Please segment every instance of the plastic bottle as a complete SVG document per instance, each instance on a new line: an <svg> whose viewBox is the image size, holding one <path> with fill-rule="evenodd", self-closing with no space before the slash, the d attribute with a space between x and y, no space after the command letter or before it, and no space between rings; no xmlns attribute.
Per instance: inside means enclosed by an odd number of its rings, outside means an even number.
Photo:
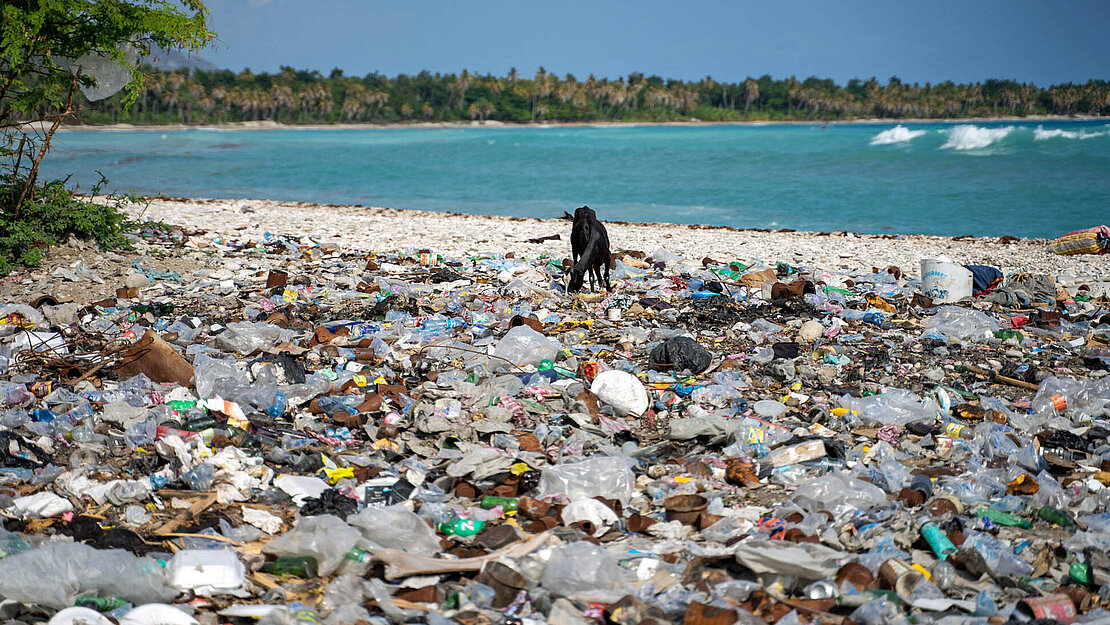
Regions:
<svg viewBox="0 0 1110 625"><path fill-rule="evenodd" d="M483 496L480 501L480 507L483 509L491 509L497 506L501 506L504 512L516 512L519 499L516 498L491 496Z"/></svg>
<svg viewBox="0 0 1110 625"><path fill-rule="evenodd" d="M942 423L943 428L946 435L952 438L957 438L966 440L970 440L974 438L974 434L972 429L966 425L954 420L949 419L945 419Z"/></svg>
<svg viewBox="0 0 1110 625"><path fill-rule="evenodd" d="M74 603L74 607L82 607L92 609L101 612L109 612L132 604L128 599L120 597L109 597L105 598L99 597L78 597Z"/></svg>
<svg viewBox="0 0 1110 625"><path fill-rule="evenodd" d="M1074 562L1070 564L1069 571L1070 578L1077 583L1085 585L1092 585L1092 580L1090 566L1084 562Z"/></svg>
<svg viewBox="0 0 1110 625"><path fill-rule="evenodd" d="M182 425L182 429L191 432L199 432L217 426L219 423L215 417L207 416L207 415L186 420Z"/></svg>
<svg viewBox="0 0 1110 625"><path fill-rule="evenodd" d="M337 574L352 574L362 577L370 567L372 559L371 553L356 546L346 553L337 570Z"/></svg>
<svg viewBox="0 0 1110 625"><path fill-rule="evenodd" d="M921 517L917 523L919 532L929 545L936 556L941 560L945 560L949 557L957 552L957 549L940 527L928 517Z"/></svg>
<svg viewBox="0 0 1110 625"><path fill-rule="evenodd" d="M276 575L290 575L303 578L311 578L317 576L318 568L318 563L315 557L309 556L299 556L295 557L287 556L277 558L273 562L268 562L260 568L264 572Z"/></svg>
<svg viewBox="0 0 1110 625"><path fill-rule="evenodd" d="M976 516L983 518L987 518L999 525L1029 529L1032 527L1032 522L1012 514L1007 513L991 508L982 507L975 511Z"/></svg>
<svg viewBox="0 0 1110 625"><path fill-rule="evenodd" d="M449 536L454 535L463 537L474 536L483 530L486 524L486 521L471 519L465 519L455 518L450 521L441 524L437 527L442 533Z"/></svg>
<svg viewBox="0 0 1110 625"><path fill-rule="evenodd" d="M937 560L932 566L930 570L933 582L940 590L947 590L955 580L956 574L955 566L945 560Z"/></svg>
<svg viewBox="0 0 1110 625"><path fill-rule="evenodd" d="M879 312L867 312L862 318L863 322L876 326L883 327L886 320L885 315Z"/></svg>
<svg viewBox="0 0 1110 625"><path fill-rule="evenodd" d="M288 404L284 391L276 391L274 403L266 409L266 414L270 417L276 419L284 415Z"/></svg>
<svg viewBox="0 0 1110 625"><path fill-rule="evenodd" d="M1037 516L1044 520L1062 527L1070 527L1076 525L1067 512L1051 506L1044 506L1038 511Z"/></svg>

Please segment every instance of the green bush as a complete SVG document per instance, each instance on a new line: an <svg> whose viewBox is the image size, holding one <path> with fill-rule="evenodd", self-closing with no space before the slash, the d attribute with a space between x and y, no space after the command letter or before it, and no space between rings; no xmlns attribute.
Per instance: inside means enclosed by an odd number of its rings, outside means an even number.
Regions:
<svg viewBox="0 0 1110 625"><path fill-rule="evenodd" d="M34 188L17 213L14 209L14 200L22 189L24 181L7 179L0 184L0 275L6 275L19 266L39 266L45 248L64 242L70 235L95 241L102 249L130 248L130 241L124 236L129 218L119 209L134 198L113 195L107 204L91 203L75 197L62 180L55 180Z"/></svg>

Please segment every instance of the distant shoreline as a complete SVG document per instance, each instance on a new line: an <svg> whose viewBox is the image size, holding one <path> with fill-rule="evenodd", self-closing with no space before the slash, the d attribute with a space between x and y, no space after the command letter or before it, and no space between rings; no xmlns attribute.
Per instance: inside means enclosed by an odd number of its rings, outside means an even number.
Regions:
<svg viewBox="0 0 1110 625"><path fill-rule="evenodd" d="M130 130L161 131L194 129L203 130L271 130L294 129L327 130L360 129L411 129L418 128L441 129L484 128L600 127L691 126L809 126L948 123L1048 122L1076 122L1104 120L1110 124L1110 117L1100 116L1071 116L1036 115L959 118L925 118L897 119L879 118L826 121L815 120L759 121L717 121L699 120L654 122L646 121L538 122L510 123L491 120L483 122L419 122L385 123L284 124L267 120L194 125L178 124L139 125L126 123L114 124L78 124L62 126L66 130Z"/></svg>

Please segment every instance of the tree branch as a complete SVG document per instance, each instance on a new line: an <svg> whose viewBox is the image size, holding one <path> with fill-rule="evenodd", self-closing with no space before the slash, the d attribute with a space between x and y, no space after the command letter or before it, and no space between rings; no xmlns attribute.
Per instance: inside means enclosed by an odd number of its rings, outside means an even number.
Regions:
<svg viewBox="0 0 1110 625"><path fill-rule="evenodd" d="M64 111L57 115L55 120L50 129L45 135L43 143L41 147L25 182L19 198L13 208L13 218L19 217L22 204L25 200L29 189L34 186L39 166L49 148L51 139L63 120L73 112L73 100L81 73L80 67L78 68L71 83Z"/></svg>

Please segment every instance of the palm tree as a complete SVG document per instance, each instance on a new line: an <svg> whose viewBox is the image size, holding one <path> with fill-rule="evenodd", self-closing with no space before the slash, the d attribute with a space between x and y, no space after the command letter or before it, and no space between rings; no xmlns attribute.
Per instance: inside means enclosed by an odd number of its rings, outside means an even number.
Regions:
<svg viewBox="0 0 1110 625"><path fill-rule="evenodd" d="M373 114L380 114L382 110L389 100L389 94L381 90L366 91L362 95L362 101L368 109L373 106Z"/></svg>
<svg viewBox="0 0 1110 625"><path fill-rule="evenodd" d="M203 112L204 111L206 120L210 120L210 115L215 106L215 102L209 95L204 95L197 103Z"/></svg>
<svg viewBox="0 0 1110 625"><path fill-rule="evenodd" d="M466 106L466 92L469 90L472 80L468 70L463 69L458 78L449 83L449 89L458 94L458 103L460 107Z"/></svg>
<svg viewBox="0 0 1110 625"><path fill-rule="evenodd" d="M349 121L357 119L363 114L365 108L360 100L349 97L344 99L341 114L342 118Z"/></svg>
<svg viewBox="0 0 1110 625"><path fill-rule="evenodd" d="M296 101L293 91L287 84L276 84L270 88L270 95L274 104L274 117L276 121L284 110L291 109Z"/></svg>
<svg viewBox="0 0 1110 625"><path fill-rule="evenodd" d="M193 103L197 102L206 95L206 90L202 84L194 82L189 85L187 89L188 96L185 100L186 108L186 117L190 118L188 121L192 122L191 118L191 114Z"/></svg>
<svg viewBox="0 0 1110 625"><path fill-rule="evenodd" d="M744 85L745 109L744 113L747 117L752 103L760 97L760 93L758 83L750 77L745 80Z"/></svg>
<svg viewBox="0 0 1110 625"><path fill-rule="evenodd" d="M681 105L684 112L688 115L693 114L699 104L701 96L699 92L694 89L684 89L682 93Z"/></svg>
<svg viewBox="0 0 1110 625"><path fill-rule="evenodd" d="M156 115L158 111L158 103L164 90L165 85L164 76L159 72L151 76L148 85L149 92L154 96L153 101L153 114Z"/></svg>
<svg viewBox="0 0 1110 625"><path fill-rule="evenodd" d="M535 89L533 84L526 82L518 82L513 88L513 93L529 102L529 112L534 120L535 96Z"/></svg>
<svg viewBox="0 0 1110 625"><path fill-rule="evenodd" d="M181 100L177 90L167 90L163 91L161 99L163 104L165 104L167 108L167 112L172 119L174 114L172 110L176 107L180 107Z"/></svg>

